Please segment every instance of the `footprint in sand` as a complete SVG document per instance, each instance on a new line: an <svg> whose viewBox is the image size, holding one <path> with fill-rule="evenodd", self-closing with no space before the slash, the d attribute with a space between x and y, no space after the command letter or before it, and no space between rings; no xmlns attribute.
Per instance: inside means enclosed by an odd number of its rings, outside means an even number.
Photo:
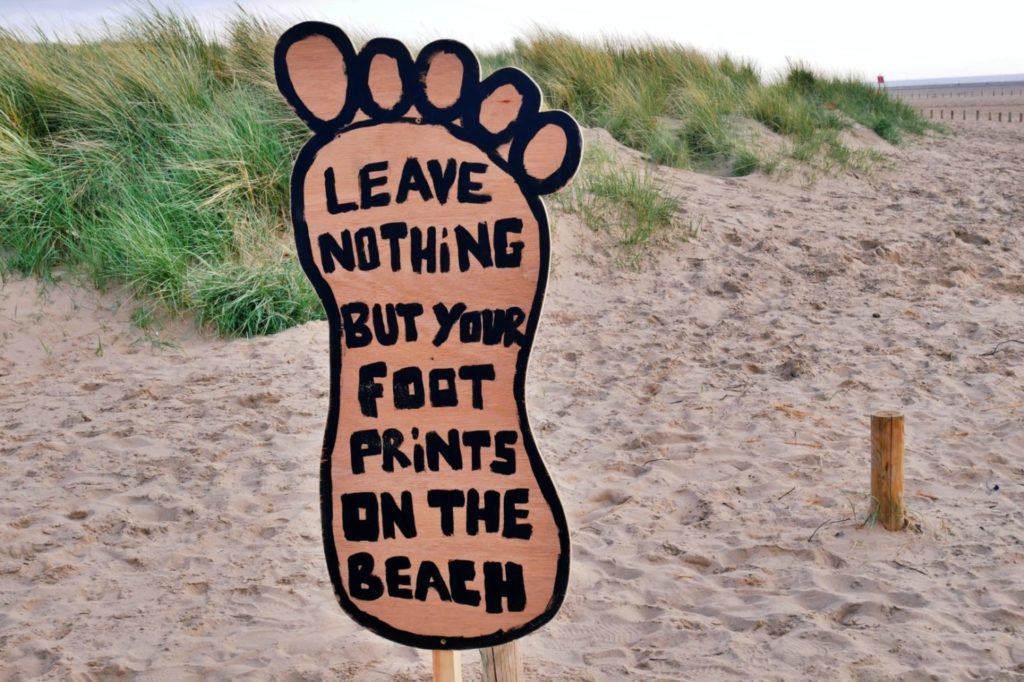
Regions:
<svg viewBox="0 0 1024 682"><path fill-rule="evenodd" d="M298 155L292 178L292 213L299 260L325 306L330 327L331 393L321 469L321 504L327 565L340 604L359 623L394 641L427 648L487 647L529 632L551 619L561 603L568 577L569 540L564 514L533 439L524 403L526 370L547 278L550 246L546 213L539 197L565 185L579 165L582 141L577 123L562 111L539 111L541 96L537 85L518 69L502 68L481 82L476 57L462 44L442 39L424 47L415 60L401 43L388 39L373 39L357 54L340 28L311 21L283 34L274 57L278 84L287 101L315 134ZM384 526L372 543L346 532L343 506L368 490L378 497L383 518L386 495L397 506L417 510L415 529ZM455 528L421 523L418 510L436 507L426 495L426 487L451 493ZM524 523L509 522L509 495L519 500ZM517 580L529 586L523 599L504 589ZM489 521L470 509L494 511Z"/></svg>

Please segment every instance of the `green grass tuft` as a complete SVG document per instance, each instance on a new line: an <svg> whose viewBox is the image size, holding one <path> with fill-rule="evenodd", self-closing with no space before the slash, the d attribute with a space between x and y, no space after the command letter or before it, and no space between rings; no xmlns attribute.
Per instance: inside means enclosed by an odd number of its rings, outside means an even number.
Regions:
<svg viewBox="0 0 1024 682"><path fill-rule="evenodd" d="M740 175L778 165L772 150L751 149L740 144L731 121L738 117L754 119L789 140L790 158L800 162L843 166L850 153L840 142L839 133L853 121L869 128L891 142L899 142L905 134L920 134L933 127L910 107L866 83L850 78L828 78L799 63L791 65L785 76L774 82L764 82L753 65L724 56L712 57L675 44L653 41L627 43L613 40L586 42L555 32L542 31L516 42L514 51L486 63L493 68L503 61L521 66L539 81L551 106L571 111L584 125L606 128L618 142L642 151L659 164Z"/></svg>
<svg viewBox="0 0 1024 682"><path fill-rule="evenodd" d="M325 319L321 305L297 263L290 259L285 261L248 265L237 263L222 265L209 271L197 273L191 292L193 307L200 322L211 324L221 335L245 337L275 333L312 319Z"/></svg>
<svg viewBox="0 0 1024 682"><path fill-rule="evenodd" d="M681 204L677 198L666 193L648 172L629 167L617 162L601 147L587 149L582 169L570 189L559 196L562 208L579 214L588 227L610 233L629 252L634 252L674 230L680 224Z"/></svg>

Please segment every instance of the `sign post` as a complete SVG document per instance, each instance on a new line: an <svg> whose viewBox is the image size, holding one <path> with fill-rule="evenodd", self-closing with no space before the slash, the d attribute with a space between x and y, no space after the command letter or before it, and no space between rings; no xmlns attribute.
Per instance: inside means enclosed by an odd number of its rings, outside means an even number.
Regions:
<svg viewBox="0 0 1024 682"><path fill-rule="evenodd" d="M435 675L458 667L452 650L499 646L537 629L553 617L564 599L569 567L569 535L564 513L531 431L525 401L526 366L539 321L550 258L549 227L541 196L565 186L579 166L582 145L579 127L565 111L540 111L540 88L522 71L504 67L481 81L477 57L461 43L443 39L425 46L415 59L400 41L372 39L357 54L347 36L335 26L307 21L284 32L275 51L275 74L282 94L313 134L295 160L291 186L292 219L299 260L325 307L330 335L330 401L321 462L322 529L328 570L340 606L361 625L397 643L434 650Z"/></svg>

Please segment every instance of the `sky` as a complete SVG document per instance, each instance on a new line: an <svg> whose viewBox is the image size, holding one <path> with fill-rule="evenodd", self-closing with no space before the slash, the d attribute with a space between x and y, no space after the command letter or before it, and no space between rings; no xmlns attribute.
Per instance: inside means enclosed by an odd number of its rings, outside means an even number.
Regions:
<svg viewBox="0 0 1024 682"><path fill-rule="evenodd" d="M472 1L394 0L154 0L156 6L176 8L196 17L214 33L237 6L284 23L305 19L329 20L349 32L395 37L416 45L440 37L457 39L479 49L502 47L538 26L565 31L581 37L619 36L628 38L649 37L674 41L710 52L725 52L752 60L769 76L786 66L787 60L800 60L827 72L872 77L880 73L890 80L1024 73L1024 0L991 0L981 3L941 0L855 0L847 2L792 0L704 0L700 3L643 0L578 2L550 0ZM99 30L104 20L115 23L118 17L137 10L139 3L133 0L0 0L0 27L23 30L38 26L59 38Z"/></svg>

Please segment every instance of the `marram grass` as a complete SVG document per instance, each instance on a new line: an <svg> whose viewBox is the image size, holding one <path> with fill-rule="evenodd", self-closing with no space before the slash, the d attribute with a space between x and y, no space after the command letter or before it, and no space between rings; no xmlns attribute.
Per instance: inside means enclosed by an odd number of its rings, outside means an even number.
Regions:
<svg viewBox="0 0 1024 682"><path fill-rule="evenodd" d="M583 222L594 230L609 233L618 245L622 247L628 260L637 258L642 250L658 238L683 234L683 208L679 200L661 187L648 169L639 169L616 164L613 156L600 146L592 146L572 185L555 197L559 208L578 214Z"/></svg>
<svg viewBox="0 0 1024 682"><path fill-rule="evenodd" d="M57 267L76 269L99 286L118 283L174 311L188 311L220 333L231 336L272 333L324 315L294 256L287 203L290 166L308 131L286 107L273 82L270 57L280 28L240 12L219 42L207 37L192 18L151 10L111 29L105 37L72 44L31 40L0 31L0 264L3 270L46 275ZM516 42L512 51L484 56L485 71L506 64L520 65L540 82L549 105L570 110L584 125L605 127L618 141L644 152L653 161L678 167L738 174L770 169L774 161L735 133L735 117L752 118L793 141L793 159L809 162L828 156L841 162L844 151L836 135L846 124L837 111L894 142L929 125L907 107L854 80L824 79L797 65L781 82L765 84L751 65L665 43L586 43L555 33L541 32ZM679 207L648 178L604 161L579 184L594 200L565 202L583 212L598 205L615 205L621 242L636 247L672 221Z"/></svg>

